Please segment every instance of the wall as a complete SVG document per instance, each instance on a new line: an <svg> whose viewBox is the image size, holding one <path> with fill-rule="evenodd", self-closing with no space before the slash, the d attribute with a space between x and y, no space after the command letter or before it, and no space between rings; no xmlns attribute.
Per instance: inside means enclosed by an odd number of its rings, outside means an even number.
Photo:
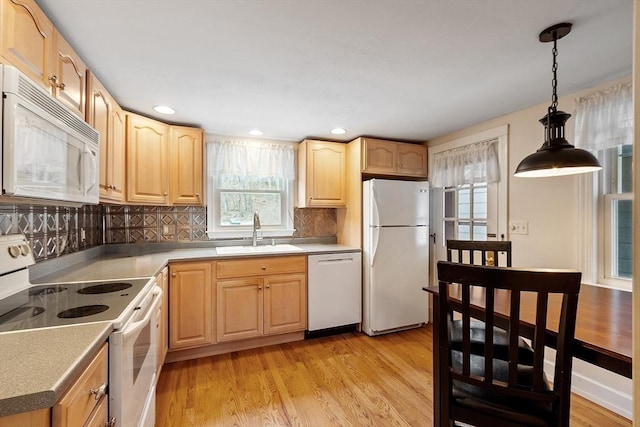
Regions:
<svg viewBox="0 0 640 427"><path fill-rule="evenodd" d="M521 160L539 148L544 140L544 126L537 121L546 114L549 102L525 109L440 137L428 142L429 147L503 125L509 125L508 206L508 221L528 221L528 235L510 235L513 245L513 266L579 269L579 255L580 225L578 220L580 212L579 189L580 176L571 176L547 178L517 178L512 175ZM581 395L628 418L632 418L632 384L631 380L574 359L572 390ZM625 77L559 98L559 109L573 114L575 99L612 86L630 81L630 77ZM571 117L566 126L566 137L569 142L573 141L573 122ZM547 360L554 355L550 352L546 356Z"/></svg>

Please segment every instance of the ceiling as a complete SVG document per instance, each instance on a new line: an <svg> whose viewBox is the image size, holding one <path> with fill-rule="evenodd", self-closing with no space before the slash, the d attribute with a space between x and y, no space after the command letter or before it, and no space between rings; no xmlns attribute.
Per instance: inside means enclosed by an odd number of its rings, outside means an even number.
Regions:
<svg viewBox="0 0 640 427"><path fill-rule="evenodd" d="M560 22L574 23L570 34L558 42L558 92L561 96L632 72L632 0L162 0L36 0L123 108L166 121L201 126L208 133L248 138L247 131L256 128L266 132L262 138L299 141L308 137L348 141L362 135L414 141L422 141L540 103L551 101L552 44L538 42L538 34L547 27ZM177 111L172 117L153 112L153 105L168 104ZM334 136L328 131L338 126L347 129L346 135Z"/></svg>

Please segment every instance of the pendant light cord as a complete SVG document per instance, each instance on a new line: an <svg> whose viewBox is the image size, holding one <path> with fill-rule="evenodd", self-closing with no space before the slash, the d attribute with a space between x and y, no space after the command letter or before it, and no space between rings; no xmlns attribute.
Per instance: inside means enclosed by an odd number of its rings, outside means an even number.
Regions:
<svg viewBox="0 0 640 427"><path fill-rule="evenodd" d="M553 52L553 63L552 70L553 74L552 83L552 102L551 106L555 112L557 109L558 100L557 93L557 68L558 70L557 57L558 53L557 46L557 39L554 36L552 54Z"/></svg>

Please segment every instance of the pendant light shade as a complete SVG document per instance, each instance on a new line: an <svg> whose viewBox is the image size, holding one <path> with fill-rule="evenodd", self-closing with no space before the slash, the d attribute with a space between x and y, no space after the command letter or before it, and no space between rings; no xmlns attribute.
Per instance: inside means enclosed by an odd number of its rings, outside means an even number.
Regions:
<svg viewBox="0 0 640 427"><path fill-rule="evenodd" d="M565 112L557 110L557 94L556 90L557 80L557 64L556 60L557 54L556 41L569 33L571 29L571 24L563 23L552 26L540 33L539 40L543 42L553 41L554 45L553 52L553 88L552 103L548 110L548 114L539 121L545 126L545 140L542 146L534 153L523 159L517 167L514 175L520 177L549 177L591 172L602 169L596 157L588 151L576 148L565 139L564 125L571 115Z"/></svg>

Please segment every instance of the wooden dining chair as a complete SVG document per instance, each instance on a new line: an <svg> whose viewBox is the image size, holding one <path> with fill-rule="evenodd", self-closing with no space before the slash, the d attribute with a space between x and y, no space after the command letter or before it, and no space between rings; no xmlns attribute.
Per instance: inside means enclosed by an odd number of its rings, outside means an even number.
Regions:
<svg viewBox="0 0 640 427"><path fill-rule="evenodd" d="M437 408L442 426L452 426L454 420L476 426L569 426L571 373L572 369L572 345L574 337L581 272L565 270L531 270L470 265L441 261L437 264L439 285L439 312L436 319L440 328L435 369L438 373L440 400ZM534 361L530 367L519 363L518 341L521 329L520 304L524 293L534 293L536 311L532 339ZM555 366L553 383L548 382L543 369L545 341L548 327L557 331ZM471 314L484 321L487 326L482 355L471 352ZM492 329L494 324L501 324L508 335L508 361L495 358ZM460 349L454 349L451 344L449 319L455 311L462 316L462 344ZM547 310L550 294L561 294L562 302L558 325L547 325ZM495 299L508 297L510 309L508 314L494 312ZM471 293L478 289L483 289L484 310L471 304ZM450 291L460 295L460 299L452 299Z"/></svg>
<svg viewBox="0 0 640 427"><path fill-rule="evenodd" d="M447 240L447 261L467 264L512 267L512 241L480 241L458 240ZM474 354L481 354L484 350L484 340L485 326L483 322L476 320L471 320L471 349ZM508 361L507 345L508 343L506 331L494 326L493 340L494 346L494 357ZM519 338L518 343L519 347L520 363L529 365L533 364L533 352L529 344L524 339ZM462 321L452 319L451 337L452 345L459 350L461 343L461 337Z"/></svg>

